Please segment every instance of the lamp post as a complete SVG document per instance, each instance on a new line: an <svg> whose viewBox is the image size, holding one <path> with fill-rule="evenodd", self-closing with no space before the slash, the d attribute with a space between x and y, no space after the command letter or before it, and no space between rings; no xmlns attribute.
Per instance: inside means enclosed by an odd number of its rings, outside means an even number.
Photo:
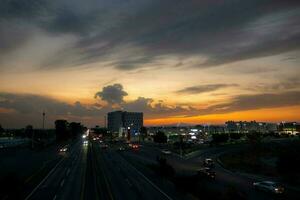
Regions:
<svg viewBox="0 0 300 200"><path fill-rule="evenodd" d="M42 115L43 119L42 124L42 128L44 131L45 121L45 112L43 111Z"/></svg>

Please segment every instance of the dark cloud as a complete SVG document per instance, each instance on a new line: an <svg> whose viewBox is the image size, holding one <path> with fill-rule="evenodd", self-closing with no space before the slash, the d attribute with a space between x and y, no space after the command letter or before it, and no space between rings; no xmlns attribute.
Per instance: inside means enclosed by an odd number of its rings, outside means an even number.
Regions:
<svg viewBox="0 0 300 200"><path fill-rule="evenodd" d="M88 105L84 105L79 102L75 102L74 104L70 104L47 97L29 94L23 94L3 93L0 93L0 109L6 109L10 112L0 112L0 119L3 126L17 127L24 126L27 124L39 124L41 118L41 114L44 110L46 112L49 126L53 126L53 123L56 119L61 118L89 123L92 125L98 124L102 117L114 109L113 105L104 105L98 104ZM187 116L185 117L213 114L219 114L242 111L269 108L277 108L287 106L300 106L300 91L288 91L290 92L256 94L250 95L239 95L234 97L227 103L221 103L205 108L197 108L187 105L168 105L162 101L155 101L150 98L140 97L132 101L124 102L121 94L121 98L107 99L110 95L106 96L106 101L113 103L120 102L120 109L131 111L137 111L144 112L146 118L164 117ZM107 91L107 88L116 88L115 85L104 87L102 91ZM118 91L124 94L123 87L117 85Z"/></svg>
<svg viewBox="0 0 300 200"><path fill-rule="evenodd" d="M258 94L250 95L242 95L234 97L229 103L215 105L201 111L203 113L226 113L240 111L260 109L269 108L275 108L287 106L299 106L300 104L300 91L291 91L289 92L284 92L275 94L273 93Z"/></svg>
<svg viewBox="0 0 300 200"><path fill-rule="evenodd" d="M38 127L41 117L41 113L45 110L47 117L47 122L49 127L52 127L55 120L59 118L63 118L70 120L81 121L93 126L99 123L107 113L115 109L110 105L104 105L98 104L88 105L84 105L79 102L75 102L74 104L70 104L47 97L43 96L27 94L0 93L0 109L6 109L11 112L0 112L0 122L6 127L23 127L28 124L32 124ZM131 111L137 111L144 112L146 117L163 116L167 116L191 113L194 109L190 107L176 106L167 106L161 101L156 103L150 98L139 97L136 100L128 102L122 102L120 109Z"/></svg>
<svg viewBox="0 0 300 200"><path fill-rule="evenodd" d="M0 108L12 109L22 114L37 114L45 111L50 114L55 115L74 115L83 117L87 115L90 116L94 116L98 114L99 108L96 106L84 106L79 102L75 102L74 104L70 104L60 101L47 97L37 95L27 94L0 93Z"/></svg>
<svg viewBox="0 0 300 200"><path fill-rule="evenodd" d="M277 93L291 91L295 91L299 90L300 81L298 78L298 76L296 72L295 75L292 75L287 78L283 78L281 75L281 78L276 81L278 82L272 83L256 83L253 88L253 83L249 88L248 86L247 90L252 91L268 93L272 93L277 92Z"/></svg>
<svg viewBox="0 0 300 200"><path fill-rule="evenodd" d="M187 114L191 115L195 114L198 110L197 109L190 106L185 106L179 105L171 106L166 104L162 101L155 102L152 98L139 97L135 100L130 102L127 102L123 105L123 109L129 111L135 111L144 112L146 117L154 117L183 115L187 115Z"/></svg>
<svg viewBox="0 0 300 200"><path fill-rule="evenodd" d="M115 85L111 85L104 87L103 87L102 91L100 91L95 94L95 98L99 97L101 100L105 101L110 104L117 104L119 105L124 102L123 98L129 94L123 90L123 86L120 84L113 84Z"/></svg>
<svg viewBox="0 0 300 200"><path fill-rule="evenodd" d="M230 87L239 86L236 84L209 84L207 85L201 85L197 86L187 87L183 89L176 91L176 93L181 94L198 94L210 92L215 91L219 89L226 88L226 87Z"/></svg>
<svg viewBox="0 0 300 200"><path fill-rule="evenodd" d="M196 67L208 67L248 59L275 55L299 49L300 36L300 2L296 0L230 0L226 1L212 0L204 0L200 1L190 0L185 1L179 0L124 0L92 0L87 2L62 0L43 0L39 1L29 0L4 0L0 6L0 29L4 29L6 24L12 24L42 29L49 34L57 35L64 34L71 34L77 37L77 42L67 47L45 62L43 66L48 68L74 66L101 61L109 61L119 69L130 70L141 67L146 63L150 63L168 55L185 57L194 56L204 56L208 60L200 62ZM3 35L9 34L0 32L2 52L11 49L21 48L22 43L17 41L28 40L28 36L23 36L16 33L11 35L8 41Z"/></svg>

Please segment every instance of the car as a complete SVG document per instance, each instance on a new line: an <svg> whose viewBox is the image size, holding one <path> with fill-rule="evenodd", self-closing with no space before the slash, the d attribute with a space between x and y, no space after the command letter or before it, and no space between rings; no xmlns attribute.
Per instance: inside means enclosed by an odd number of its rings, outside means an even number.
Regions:
<svg viewBox="0 0 300 200"><path fill-rule="evenodd" d="M215 179L216 175L216 172L212 171L211 168L205 167L204 168L200 168L197 172L197 175L201 177L213 179Z"/></svg>
<svg viewBox="0 0 300 200"><path fill-rule="evenodd" d="M100 144L100 147L103 149L107 149L108 147L108 145L106 144Z"/></svg>
<svg viewBox="0 0 300 200"><path fill-rule="evenodd" d="M277 183L272 181L262 181L258 182L254 182L253 185L256 190L259 190L269 192L276 194L282 194L284 191L284 187Z"/></svg>
<svg viewBox="0 0 300 200"><path fill-rule="evenodd" d="M120 147L119 146L118 151L125 151L125 148L124 147Z"/></svg>
<svg viewBox="0 0 300 200"><path fill-rule="evenodd" d="M69 148L68 147L70 146L66 145L58 150L61 152L67 152Z"/></svg>
<svg viewBox="0 0 300 200"><path fill-rule="evenodd" d="M135 150L138 150L139 149L139 145L137 144L132 144L131 148Z"/></svg>
<svg viewBox="0 0 300 200"><path fill-rule="evenodd" d="M173 153L171 151L167 149L163 149L161 152L166 155L169 155Z"/></svg>
<svg viewBox="0 0 300 200"><path fill-rule="evenodd" d="M214 167L214 163L212 159L210 158L206 158L204 161L203 165L206 167L209 167L210 168Z"/></svg>
<svg viewBox="0 0 300 200"><path fill-rule="evenodd" d="M87 141L83 141L83 145L86 146L88 146L88 141L86 140Z"/></svg>

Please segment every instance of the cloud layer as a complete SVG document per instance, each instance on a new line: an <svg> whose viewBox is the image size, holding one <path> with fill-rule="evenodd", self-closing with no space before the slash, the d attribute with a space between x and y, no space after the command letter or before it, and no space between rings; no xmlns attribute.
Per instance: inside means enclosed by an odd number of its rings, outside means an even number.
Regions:
<svg viewBox="0 0 300 200"><path fill-rule="evenodd" d="M181 94L198 94L210 92L216 91L216 90L228 87L232 87L239 86L236 84L209 84L207 85L202 85L187 87L183 89L176 91L176 93Z"/></svg>
<svg viewBox="0 0 300 200"><path fill-rule="evenodd" d="M90 105L83 105L79 102L75 102L74 104L68 104L51 98L36 95L24 94L0 93L0 110L5 109L11 111L7 113L0 112L0 118L3 122L7 115L14 119L10 124L19 123L20 118L14 118L13 116L22 118L26 118L26 116L31 116L35 123L39 121L42 112L44 111L54 120L58 118L75 119L82 121L82 120L92 118L96 119L115 109L113 106L117 104L119 109L123 109L129 111L145 112L145 117L149 119L157 117L171 117L182 116L180 117L199 116L213 114L219 114L267 108L275 108L287 106L300 106L300 91L293 91L278 93L271 93L247 95L238 95L232 98L229 102L225 103L221 102L215 105L209 105L205 108L197 108L189 106L179 105L170 106L162 101L156 101L150 98L140 97L132 101L125 102L123 99L124 94L128 94L123 89L122 84L113 84L103 88L102 91L97 93L100 97L106 96L103 100L108 102L110 104L104 105L97 103ZM104 92L103 91L112 90L117 89L119 96Z"/></svg>
<svg viewBox="0 0 300 200"><path fill-rule="evenodd" d="M249 59L275 55L299 49L300 45L300 2L296 0L230 0L226 1L212 0L203 0L199 1L191 0L184 1L178 0L129 0L92 0L85 2L77 0L72 1L64 0L44 0L40 1L28 0L4 0L0 6L0 52L5 54L0 56L0 62L7 59L9 54L17 49L22 49L25 44L31 41L37 30L51 38L59 37L66 35L76 38L73 42L57 50L54 55L48 58L43 58L39 64L41 68L51 69L59 67L71 67L89 63L100 62L125 70L129 70L144 67L145 64L156 63L167 56L176 56L183 60L190 57L199 57L198 63L193 67L208 67Z"/></svg>
<svg viewBox="0 0 300 200"><path fill-rule="evenodd" d="M103 88L102 91L100 91L95 94L95 98L99 97L100 98L104 101L105 101L110 104L120 104L124 102L124 100L123 98L129 94L123 90L123 86L120 84L113 84L115 85L110 85Z"/></svg>

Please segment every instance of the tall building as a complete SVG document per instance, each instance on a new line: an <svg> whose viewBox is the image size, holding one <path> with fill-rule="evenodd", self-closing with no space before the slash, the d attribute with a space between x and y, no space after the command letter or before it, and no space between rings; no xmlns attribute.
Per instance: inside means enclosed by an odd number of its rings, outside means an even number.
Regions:
<svg viewBox="0 0 300 200"><path fill-rule="evenodd" d="M119 111L115 111L107 114L108 130L112 132L113 133L119 133L124 131L125 130L129 131L131 135L132 134L136 134L139 133L140 129L143 125L143 113L141 112L133 112Z"/></svg>

